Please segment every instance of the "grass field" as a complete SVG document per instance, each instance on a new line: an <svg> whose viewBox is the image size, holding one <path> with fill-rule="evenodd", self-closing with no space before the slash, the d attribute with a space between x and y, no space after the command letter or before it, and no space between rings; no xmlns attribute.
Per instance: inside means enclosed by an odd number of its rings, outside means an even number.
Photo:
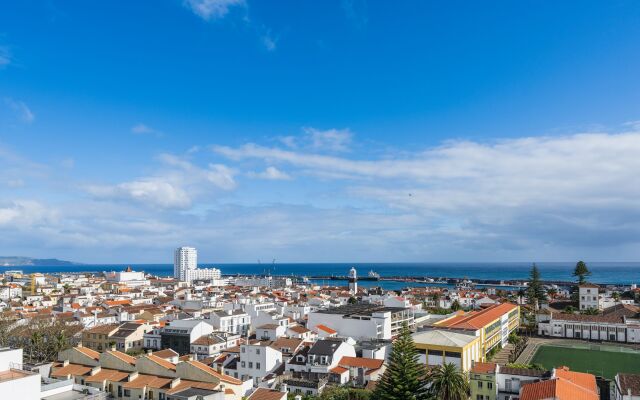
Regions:
<svg viewBox="0 0 640 400"><path fill-rule="evenodd" d="M600 350L581 349L568 347L547 346L543 345L538 350L533 358L532 363L538 363L549 369L563 365L568 366L571 370L590 373L608 378L613 378L617 372L640 373L640 353L635 353L619 352Z"/></svg>

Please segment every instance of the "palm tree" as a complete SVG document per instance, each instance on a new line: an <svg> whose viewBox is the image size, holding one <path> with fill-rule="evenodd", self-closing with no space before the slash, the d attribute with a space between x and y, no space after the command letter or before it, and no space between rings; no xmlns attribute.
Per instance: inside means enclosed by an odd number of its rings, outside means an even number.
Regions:
<svg viewBox="0 0 640 400"><path fill-rule="evenodd" d="M469 396L469 384L466 375L452 363L445 363L444 365L438 366L432 369L428 376L427 380L429 387L428 392L432 399L445 400L467 400Z"/></svg>
<svg viewBox="0 0 640 400"><path fill-rule="evenodd" d="M617 292L613 292L612 294L612 298L613 298L615 302L620 302L620 293Z"/></svg>

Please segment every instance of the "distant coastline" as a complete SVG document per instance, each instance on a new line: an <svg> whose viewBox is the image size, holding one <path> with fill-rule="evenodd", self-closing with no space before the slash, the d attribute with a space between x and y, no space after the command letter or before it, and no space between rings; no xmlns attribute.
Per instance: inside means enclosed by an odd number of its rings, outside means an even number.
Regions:
<svg viewBox="0 0 640 400"><path fill-rule="evenodd" d="M61 260L53 258L45 259L40 259L28 257L18 256L0 256L0 266L5 267L35 266L43 266L41 267L51 266L55 267L60 266L67 266L82 265L82 264L69 261Z"/></svg>
<svg viewBox="0 0 640 400"><path fill-rule="evenodd" d="M200 266L221 268L223 275L261 275L265 274L307 277L320 275L327 276L343 276L353 265L362 276L372 269L383 277L398 276L423 276L480 280L505 281L524 280L528 279L531 266L531 262L435 263L348 263L292 263L269 265L255 263L237 264L216 264L204 263ZM0 272L10 269L19 269L27 273L40 272L45 273L72 272L95 272L124 270L129 265L135 270L159 276L171 276L173 272L173 264L73 264L69 265L30 265L0 266ZM640 262L595 262L587 264L592 273L589 279L592 282L602 284L640 284ZM537 263L544 281L561 281L568 282L576 280L571 274L576 263L568 262L544 262ZM373 282L367 282L367 286L377 284ZM409 286L406 282L401 286Z"/></svg>

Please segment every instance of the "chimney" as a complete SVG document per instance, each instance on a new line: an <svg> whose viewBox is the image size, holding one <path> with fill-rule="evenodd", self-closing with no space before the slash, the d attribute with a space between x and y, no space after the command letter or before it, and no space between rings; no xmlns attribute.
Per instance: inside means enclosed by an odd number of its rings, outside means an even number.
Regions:
<svg viewBox="0 0 640 400"><path fill-rule="evenodd" d="M280 389L280 391L284 393L288 393L288 385L286 383L282 383Z"/></svg>
<svg viewBox="0 0 640 400"><path fill-rule="evenodd" d="M92 368L90 372L90 376L94 376L96 374L101 371L101 366L96 366Z"/></svg>
<svg viewBox="0 0 640 400"><path fill-rule="evenodd" d="M65 367L69 365L69 360L67 359L68 360L64 360L63 363L63 367Z"/></svg>
<svg viewBox="0 0 640 400"><path fill-rule="evenodd" d="M173 379L170 383L170 388L172 389L176 387L176 386L180 384L181 380L178 376L177 378Z"/></svg>
<svg viewBox="0 0 640 400"><path fill-rule="evenodd" d="M113 344L110 348L110 350L114 352L115 350L116 352L116 346L114 345Z"/></svg>
<svg viewBox="0 0 640 400"><path fill-rule="evenodd" d="M77 345L78 348L82 348L83 346L82 342L79 342Z"/></svg>
<svg viewBox="0 0 640 400"><path fill-rule="evenodd" d="M147 349L146 352L147 355L152 355L153 353L152 349Z"/></svg>
<svg viewBox="0 0 640 400"><path fill-rule="evenodd" d="M127 379L128 382L130 382L134 380L138 377L138 373L139 372L135 371L131 373L130 373Z"/></svg>

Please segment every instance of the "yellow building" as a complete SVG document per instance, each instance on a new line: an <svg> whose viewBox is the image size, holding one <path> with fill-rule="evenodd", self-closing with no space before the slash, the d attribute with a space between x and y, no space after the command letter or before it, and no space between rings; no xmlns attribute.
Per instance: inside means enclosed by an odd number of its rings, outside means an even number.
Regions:
<svg viewBox="0 0 640 400"><path fill-rule="evenodd" d="M430 366L441 365L445 363L452 363L464 371L468 371L472 367L474 363L482 360L483 356L481 349L481 345L480 338L469 333L455 331L453 330L434 329L420 332L413 335L415 346L420 355L420 361Z"/></svg>
<svg viewBox="0 0 640 400"><path fill-rule="evenodd" d="M458 314L452 317L433 324L439 328L465 332L473 335L479 337L483 358L481 361L485 361L485 357L488 352L496 346L503 347L507 344L509 334L517 329L520 321L519 306L515 304L507 303L500 303L482 310Z"/></svg>

